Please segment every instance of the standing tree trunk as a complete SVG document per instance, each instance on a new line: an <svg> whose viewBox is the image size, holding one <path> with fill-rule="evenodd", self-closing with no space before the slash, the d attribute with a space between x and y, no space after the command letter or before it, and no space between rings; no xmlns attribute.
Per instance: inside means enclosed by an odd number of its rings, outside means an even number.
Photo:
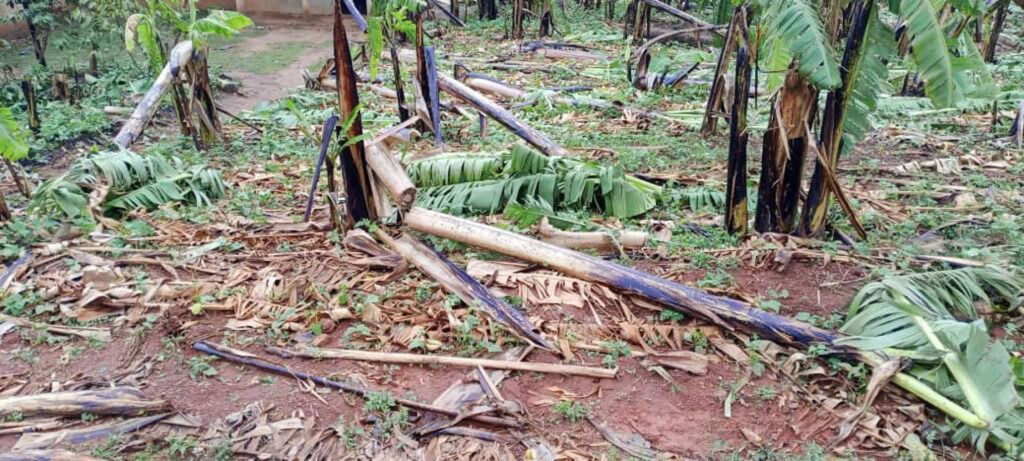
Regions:
<svg viewBox="0 0 1024 461"><path fill-rule="evenodd" d="M390 52L393 71L395 88L398 104L398 110L400 122L403 122L409 119L409 112L405 105L405 96L403 83L400 66L400 62L395 44L391 44L390 48Z"/></svg>
<svg viewBox="0 0 1024 461"><path fill-rule="evenodd" d="M541 0L541 11L540 16L539 37L546 37L551 34L553 27L553 15L550 0Z"/></svg>
<svg viewBox="0 0 1024 461"><path fill-rule="evenodd" d="M717 118L722 115L724 108L722 100L726 85L726 73L733 49L736 45L740 16L740 8L736 8L733 13L716 66L701 128L701 135L708 135L715 132L717 127Z"/></svg>
<svg viewBox="0 0 1024 461"><path fill-rule="evenodd" d="M27 77L21 82L22 91L25 98L29 125L32 132L38 134L40 127L40 122L38 114L38 108L32 79Z"/></svg>
<svg viewBox="0 0 1024 461"><path fill-rule="evenodd" d="M514 5L512 13L511 34L511 38L517 40L523 39L523 32L524 4L525 0L514 0Z"/></svg>
<svg viewBox="0 0 1024 461"><path fill-rule="evenodd" d="M30 35L37 60L42 67L47 68L47 63L45 53L47 47L48 37L48 32L40 30L33 20L30 14L26 14L26 22ZM30 7L29 2L23 0L21 3L26 12L28 11Z"/></svg>
<svg viewBox="0 0 1024 461"><path fill-rule="evenodd" d="M414 81L416 88L416 96L422 99L423 107L427 110L426 117L422 117L421 121L417 122L417 129L422 132L429 128L433 129L433 124L429 113L431 105L429 100L428 73L424 39L423 22L423 16L420 12L416 17L415 47L416 65L416 71Z"/></svg>
<svg viewBox="0 0 1024 461"><path fill-rule="evenodd" d="M783 85L773 102L769 125L763 136L762 161L754 228L759 232L791 233L795 228L804 162L808 149L815 140L811 138L807 127L812 126L817 108L817 90L794 69L789 69Z"/></svg>
<svg viewBox="0 0 1024 461"><path fill-rule="evenodd" d="M336 66L336 84L339 97L340 118L345 121L352 119L345 137L346 141L359 139L363 135L361 114L355 112L359 102L356 84L357 80L345 29L343 24L340 3L334 2L334 55ZM340 156L340 163L346 194L347 211L343 228L351 229L355 224L364 219L375 220L376 216L372 204L369 172L365 159L363 142L359 140L348 146Z"/></svg>
<svg viewBox="0 0 1024 461"><path fill-rule="evenodd" d="M828 168L833 172L837 170L841 150L848 104L853 88L853 78L857 73L866 45L865 35L874 9L874 0L859 0L851 6L853 22L849 29L842 64L840 68L842 85L828 93L822 120L820 150L829 163ZM806 236L819 236L825 226L832 191L827 184L826 174L819 159L816 165L807 194L798 232Z"/></svg>
<svg viewBox="0 0 1024 461"><path fill-rule="evenodd" d="M12 215L8 207L2 190L0 190L0 221L5 221L11 219Z"/></svg>
<svg viewBox="0 0 1024 461"><path fill-rule="evenodd" d="M194 130L193 134L199 142L197 143L202 150L216 143L217 138L222 132L221 125L213 96L213 92L209 77L206 50L197 50L189 67L191 92L191 97L189 101L189 110L198 117L198 129Z"/></svg>
<svg viewBox="0 0 1024 461"><path fill-rule="evenodd" d="M983 55L986 62L991 63L995 62L996 47L1004 24L1007 13L1009 2L1003 2L996 12L992 24L988 39L984 45Z"/></svg>
<svg viewBox="0 0 1024 461"><path fill-rule="evenodd" d="M736 73L735 79L737 90L733 92L734 96L731 107L730 130L730 142L727 166L726 208L725 225L728 232L741 235L746 233L748 224L747 189L747 146L748 142L747 115L748 88L751 74L751 64L747 46L747 36L746 21L745 18L740 26L743 43L737 52ZM738 8L742 15L746 16L747 8Z"/></svg>

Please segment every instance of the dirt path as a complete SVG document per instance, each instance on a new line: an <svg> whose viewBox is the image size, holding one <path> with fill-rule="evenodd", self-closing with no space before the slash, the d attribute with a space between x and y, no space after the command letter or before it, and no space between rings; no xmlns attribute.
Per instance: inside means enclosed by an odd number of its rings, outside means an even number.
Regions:
<svg viewBox="0 0 1024 461"><path fill-rule="evenodd" d="M258 27L227 43L213 44L214 52L210 61L231 79L241 82L239 93L223 93L218 102L228 111L235 112L254 109L260 102L281 99L303 85L302 69L318 69L332 54L332 24L323 17L309 22L298 22L275 19L258 21ZM364 36L353 23L346 22L347 32L353 40L362 40Z"/></svg>

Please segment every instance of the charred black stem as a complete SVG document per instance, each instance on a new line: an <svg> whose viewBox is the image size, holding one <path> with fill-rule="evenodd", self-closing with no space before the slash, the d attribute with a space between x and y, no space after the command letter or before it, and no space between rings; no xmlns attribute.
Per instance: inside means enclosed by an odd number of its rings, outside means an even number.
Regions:
<svg viewBox="0 0 1024 461"><path fill-rule="evenodd" d="M408 120L410 115L407 108L405 106L405 97L403 81L401 76L400 63L396 47L393 44L390 48L390 53L394 76L394 81L397 100L399 117L401 122Z"/></svg>
<svg viewBox="0 0 1024 461"><path fill-rule="evenodd" d="M352 59L346 32L342 20L340 4L335 3L334 31L334 55L336 66L336 82L339 99L340 117L347 122L351 119L346 136L347 140L355 140L339 157L346 193L346 206L345 227L349 228L356 223L365 219L374 220L376 216L374 208L370 204L374 203L371 196L368 167L365 161L364 148L361 138L363 133L360 113L355 113L359 103L357 88L357 78Z"/></svg>
<svg viewBox="0 0 1024 461"><path fill-rule="evenodd" d="M443 145L441 129L441 120L437 73L435 55L434 50L432 46L427 46L423 49L426 68L426 78L428 99L432 127L435 137L435 144L439 146Z"/></svg>
<svg viewBox="0 0 1024 461"><path fill-rule="evenodd" d="M829 162L831 171L836 171L842 147L842 138L845 131L845 121L854 78L859 68L865 46L864 39L874 8L874 0L859 0L852 5L854 22L849 29L842 64L840 68L842 85L828 93L823 116L820 140L820 149ZM803 209L799 229L800 235L813 236L819 235L825 226L832 191L827 184L826 174L820 161L815 163L815 167Z"/></svg>
<svg viewBox="0 0 1024 461"><path fill-rule="evenodd" d="M325 121L323 129L322 140L319 154L315 165L313 177L307 200L303 221L307 223L310 219L321 170L326 158L332 136L336 126L338 119L337 115L332 115Z"/></svg>
<svg viewBox="0 0 1024 461"><path fill-rule="evenodd" d="M40 122L38 114L37 99L36 101L34 86L30 78L25 78L21 83L22 92L25 98L28 118L30 130L34 133L38 133L40 129Z"/></svg>
<svg viewBox="0 0 1024 461"><path fill-rule="evenodd" d="M730 124L730 142L727 166L726 210L725 225L728 232L741 235L746 233L748 224L747 191L747 146L748 142L747 121L747 111L748 89L751 72L751 67L747 49L745 44L738 49L737 57L734 98L732 105Z"/></svg>

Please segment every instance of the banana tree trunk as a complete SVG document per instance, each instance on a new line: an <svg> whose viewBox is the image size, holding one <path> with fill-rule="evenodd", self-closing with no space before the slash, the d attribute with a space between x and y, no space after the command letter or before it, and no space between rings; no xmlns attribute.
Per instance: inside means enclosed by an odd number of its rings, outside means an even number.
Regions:
<svg viewBox="0 0 1024 461"><path fill-rule="evenodd" d="M408 110L405 106L405 95L398 54L396 46L392 43L389 49L390 53L393 71L396 97L398 105L398 110L400 122L403 122L409 119L409 114Z"/></svg>
<svg viewBox="0 0 1024 461"><path fill-rule="evenodd" d="M524 339L542 348L551 349L550 345L542 337L539 330L520 312L504 301L496 297L484 286L444 256L412 236L404 234L397 240L381 230L376 234L389 247L414 265L425 274L438 282L449 292L459 297L466 305L480 308Z"/></svg>
<svg viewBox="0 0 1024 461"><path fill-rule="evenodd" d="M400 209L404 211L412 207L416 200L417 190L415 186L405 173L403 168L397 159L390 152L376 144L367 144L366 149L366 157L368 165L374 174L381 182L391 196L395 198Z"/></svg>
<svg viewBox="0 0 1024 461"><path fill-rule="evenodd" d="M787 74L783 85L773 102L769 125L763 136L761 172L754 228L759 232L791 233L795 228L804 162L808 149L814 141L806 127L812 126L817 110L817 90L795 70L791 69Z"/></svg>
<svg viewBox="0 0 1024 461"><path fill-rule="evenodd" d="M144 97L114 139L114 143L121 148L126 149L137 141L141 136L143 131L159 108L160 101L171 88L180 70L191 62L193 53L193 46L191 40L187 40L176 45L170 54L170 58Z"/></svg>
<svg viewBox="0 0 1024 461"><path fill-rule="evenodd" d="M17 170L17 166L5 157L3 161L13 181L21 194L27 198L31 198L31 192L24 178Z"/></svg>
<svg viewBox="0 0 1024 461"><path fill-rule="evenodd" d="M166 401L146 399L138 389L125 387L116 387L107 389L82 391L61 392L4 398L0 399L0 416L19 414L26 416L77 416L84 413L99 415L136 415L151 411L165 410L170 407Z"/></svg>
<svg viewBox="0 0 1024 461"><path fill-rule="evenodd" d="M665 12L682 20L701 27L707 27L712 25L696 17L674 7L659 0L642 0L652 7ZM721 37L722 34L718 29L710 29Z"/></svg>
<svg viewBox="0 0 1024 461"><path fill-rule="evenodd" d="M339 99L340 119L346 121L351 120L346 136L346 141L356 140L362 137L363 132L360 114L355 112L359 102L357 90L357 80L347 36L343 22L340 3L335 1L333 34L334 42L334 57L336 65L336 83ZM372 205L371 189L363 142L359 140L346 147L339 157L339 161L346 194L346 209L343 226L346 230L352 228L356 223L365 219L376 220L376 214Z"/></svg>
<svg viewBox="0 0 1024 461"><path fill-rule="evenodd" d="M21 83L22 92L25 99L29 125L32 132L38 134L40 127L40 120L38 114L38 109L34 86L32 80L29 78L24 78Z"/></svg>
<svg viewBox="0 0 1024 461"><path fill-rule="evenodd" d="M741 45L737 53L736 75L735 79L737 90L733 92L734 97L732 104L730 123L730 143L727 164L726 206L725 225L726 229L729 233L742 235L747 232L748 224L747 181L747 146L748 142L747 121L747 110L748 92L741 90L748 87L751 73L750 59L746 45Z"/></svg>
<svg viewBox="0 0 1024 461"><path fill-rule="evenodd" d="M1009 2L1003 2L999 7L994 16L988 39L985 43L983 54L985 61L989 63L994 63L998 41L1002 31L1008 10Z"/></svg>
<svg viewBox="0 0 1024 461"><path fill-rule="evenodd" d="M736 8L724 37L724 41L717 62L714 76L712 82L701 129L701 135L708 135L716 132L718 117L722 116L724 109L722 101L726 85L726 74L733 50L736 46L738 29L741 19L740 8Z"/></svg>
<svg viewBox="0 0 1024 461"><path fill-rule="evenodd" d="M189 103L189 109L198 117L198 129L194 136L198 135L203 149L208 148L217 142L217 138L222 135L222 126L213 96L213 90L210 81L206 55L207 51L203 49L196 52L191 64L188 69L190 74L191 97Z"/></svg>
<svg viewBox="0 0 1024 461"><path fill-rule="evenodd" d="M417 207L413 207L405 216L405 225L413 230L461 242L536 263L587 281L604 284L622 292L638 295L660 303L673 310L699 317L732 330L733 324L741 325L767 338L787 344L810 344L817 343L832 344L838 338L838 334L755 308L743 302L713 295L612 262L536 240L532 238L471 221Z"/></svg>
<svg viewBox="0 0 1024 461"><path fill-rule="evenodd" d="M455 79L439 73L438 82L440 89L467 102L479 111L496 120L515 134L548 156L563 156L570 155L568 151L561 147L542 133L527 125L509 112L483 95Z"/></svg>
<svg viewBox="0 0 1024 461"><path fill-rule="evenodd" d="M772 341L805 347L817 344L829 347L834 351L877 368L885 359L877 354L853 349L838 343L842 335L759 309L738 300L716 296L615 263L534 240L529 237L460 218L420 208L414 208L405 216L405 224L410 229L497 252L535 263L587 281L603 284L622 292L640 296L659 303L673 310L703 318L731 330L733 323ZM893 382L954 417L974 427L984 428L986 423L969 411L942 395L926 384L904 373L898 373L893 378Z"/></svg>
<svg viewBox="0 0 1024 461"><path fill-rule="evenodd" d="M842 138L845 131L845 120L855 78L866 47L865 35L875 7L874 0L859 0L852 5L854 19L849 29L842 64L840 68L842 85L828 93L822 121L821 136L821 149L828 162L827 168L834 172L837 168L842 147ZM819 236L824 229L832 192L827 183L826 172L820 160L816 164L807 195L801 218L799 233L806 236Z"/></svg>
<svg viewBox="0 0 1024 461"><path fill-rule="evenodd" d="M0 221L4 221L12 219L12 215L8 206L4 195L2 190L0 190Z"/></svg>

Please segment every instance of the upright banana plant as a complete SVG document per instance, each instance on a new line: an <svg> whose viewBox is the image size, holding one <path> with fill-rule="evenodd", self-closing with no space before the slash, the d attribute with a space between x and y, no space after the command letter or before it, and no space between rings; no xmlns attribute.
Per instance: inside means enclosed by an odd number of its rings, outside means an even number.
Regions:
<svg viewBox="0 0 1024 461"><path fill-rule="evenodd" d="M743 6L735 10L738 18L736 31L739 47L736 58L736 66L735 85L737 89L733 93L733 100L731 106L730 131L730 141L727 165L726 208L725 224L728 231L734 234L745 234L748 225L747 186L747 146L748 142L747 121L747 105L749 97L748 90L751 73L751 61L749 49L749 7Z"/></svg>
<svg viewBox="0 0 1024 461"><path fill-rule="evenodd" d="M887 86L887 63L901 60L892 29L880 20L880 10L886 8L901 20L902 37L910 54L907 63L924 83L924 92L936 107L949 107L966 98L990 97L995 86L970 33L962 33L984 13L984 2L916 0L890 1L885 6L873 0L831 1L795 0L791 1L749 0L755 18L753 47L759 69L766 74L766 92L773 95L769 126L764 136L761 174L755 228L761 232L795 232L806 235L819 235L825 227L828 207L839 183L835 176L841 152L849 152L870 128L870 115L875 109L880 92ZM721 114L721 82L731 51L737 47L732 25L724 43L705 113L704 133L713 132L714 118ZM796 222L804 157L812 151L818 160L799 223ZM821 114L820 132L815 133L819 91L828 91L825 112ZM853 210L845 200L840 200L856 229L861 230ZM843 47L842 62L836 58L835 47Z"/></svg>
<svg viewBox="0 0 1024 461"><path fill-rule="evenodd" d="M198 147L202 148L214 142L216 134L221 130L207 70L208 41L211 36L232 37L253 22L241 13L213 10L200 19L195 0L188 0L186 8L178 8L172 3L159 0L148 0L146 12L133 15L127 19L125 30L125 46L130 52L137 44L143 48L149 60L152 71L157 75L166 63L168 45L161 40L161 31L183 36L192 41L195 52L194 64L189 69L190 90L188 95L182 85L174 85L172 95L182 134L192 135ZM192 119L193 112L199 121L195 124Z"/></svg>
<svg viewBox="0 0 1024 461"><path fill-rule="evenodd" d="M0 156L6 162L15 162L27 156L29 148L23 137L22 132L18 124L14 119L8 107L0 106ZM11 214L4 197L2 191L0 191L0 220L6 220L11 218Z"/></svg>

